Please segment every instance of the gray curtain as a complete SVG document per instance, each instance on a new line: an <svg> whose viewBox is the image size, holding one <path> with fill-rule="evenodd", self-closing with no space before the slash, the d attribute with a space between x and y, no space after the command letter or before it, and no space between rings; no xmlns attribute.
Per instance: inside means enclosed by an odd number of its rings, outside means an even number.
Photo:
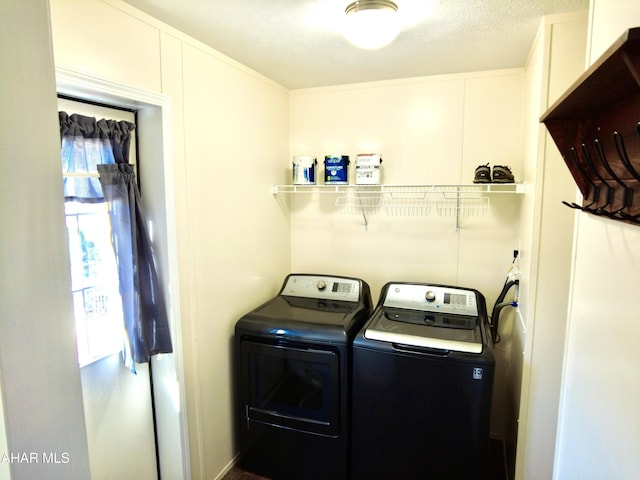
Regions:
<svg viewBox="0 0 640 480"><path fill-rule="evenodd" d="M172 352L167 309L155 266L154 256L133 167L129 163L128 155L131 137L135 125L126 121L102 120L75 114L70 116L63 112L59 112L63 157L63 169L74 165L91 173L95 168L99 175L99 183L91 182L94 178L74 177L68 188L65 182L65 197L81 201L107 201L111 219L112 241L116 256L128 343L125 353L125 362L134 373L136 363L148 362L153 354ZM72 146L67 149L71 154L65 156L65 146Z"/></svg>
<svg viewBox="0 0 640 480"><path fill-rule="evenodd" d="M62 165L65 199L86 203L91 202L105 202L97 176L97 164L112 164L118 162L128 163L128 155L130 143L131 132L135 127L133 123L102 119L98 121L94 118L75 114L71 116L64 112L59 112ZM126 145L122 140L126 138Z"/></svg>

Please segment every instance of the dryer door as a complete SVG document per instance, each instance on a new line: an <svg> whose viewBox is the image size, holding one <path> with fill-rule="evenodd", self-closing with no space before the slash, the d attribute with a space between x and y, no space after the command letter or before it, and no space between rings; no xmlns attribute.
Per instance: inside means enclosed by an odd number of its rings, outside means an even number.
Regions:
<svg viewBox="0 0 640 480"><path fill-rule="evenodd" d="M339 376L339 356L337 351L317 349L310 345L298 344L276 345L251 341L242 341L240 347L241 359L242 395L244 414L248 423L254 421L279 427L332 436L338 435L340 427L339 422L340 393Z"/></svg>

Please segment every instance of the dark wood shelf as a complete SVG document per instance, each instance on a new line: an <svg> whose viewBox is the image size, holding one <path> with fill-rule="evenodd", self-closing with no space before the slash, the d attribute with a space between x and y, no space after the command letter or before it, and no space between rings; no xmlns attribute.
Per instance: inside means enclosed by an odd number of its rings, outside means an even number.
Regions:
<svg viewBox="0 0 640 480"><path fill-rule="evenodd" d="M640 224L640 133L640 27L628 30L597 60L541 118L550 133L584 198L582 210L594 214L634 224Z"/></svg>

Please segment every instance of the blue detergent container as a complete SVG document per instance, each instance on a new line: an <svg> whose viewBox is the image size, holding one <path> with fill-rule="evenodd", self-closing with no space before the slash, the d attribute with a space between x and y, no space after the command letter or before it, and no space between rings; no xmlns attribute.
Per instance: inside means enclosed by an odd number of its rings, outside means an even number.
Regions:
<svg viewBox="0 0 640 480"><path fill-rule="evenodd" d="M327 155L324 160L325 170L325 174L324 178L325 184L348 184L348 174L349 156L345 155Z"/></svg>

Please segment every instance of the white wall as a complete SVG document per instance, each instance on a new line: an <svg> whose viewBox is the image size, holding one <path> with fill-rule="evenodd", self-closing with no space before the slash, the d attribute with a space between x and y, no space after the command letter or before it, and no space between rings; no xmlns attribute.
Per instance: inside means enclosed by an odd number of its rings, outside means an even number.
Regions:
<svg viewBox="0 0 640 480"><path fill-rule="evenodd" d="M382 181L386 184L471 184L476 166L486 163L512 165L517 180L522 180L522 117L523 77L521 69L504 71L441 76L292 91L290 105L290 157L280 165L291 179L291 155L310 154L318 156L320 172L324 155L334 153L351 155L350 182L355 184L355 160L358 153L374 152L382 154ZM292 202L292 263L294 270L339 272L360 276L369 282L376 300L383 284L390 280L427 281L476 287L486 294L490 302L499 293L513 250L517 245L517 215L519 196L491 197L492 207L485 217L461 218L460 233L455 232L455 217L438 217L435 209L427 216L409 217L371 216L366 230L361 216L345 216L332 206L336 198L315 200L305 196L296 196Z"/></svg>
<svg viewBox="0 0 640 480"><path fill-rule="evenodd" d="M0 3L0 64L4 70L0 82L0 130L3 136L0 146L0 157L3 173L0 177L0 196L2 207L0 218L0 333L0 378L4 418L2 436L7 435L0 455L9 459L0 472L6 478L8 469L12 479L54 478L85 479L90 478L79 372L75 353L74 328L60 169L60 144L56 110L54 70L47 3L40 1L4 2ZM50 463L53 454L60 463ZM11 454L19 456L20 460L12 461Z"/></svg>
<svg viewBox="0 0 640 480"><path fill-rule="evenodd" d="M527 337L526 319L530 317L527 311L529 305L530 277L535 266L534 260L534 238L535 226L540 224L540 211L537 193L541 188L537 167L540 148L540 128L536 120L541 105L544 64L549 43L545 41L543 24L541 25L536 37L526 65L525 76L525 95L524 174L527 181L527 193L522 201L520 231L520 252L519 265L523 274L520 279L519 296L520 307L515 311L512 337L511 366L513 373L513 391L509 393L517 422L509 426L510 439L512 448L519 439L516 455L518 468L522 468L522 459L526 441L522 438L527 431L527 421L524 413L528 399L528 383L522 380L532 362L524 356Z"/></svg>
<svg viewBox="0 0 640 480"><path fill-rule="evenodd" d="M240 316L275 294L289 268L288 224L270 190L270 186L281 178L276 161L286 155L287 115L286 92L264 81L217 61L205 50L188 45L183 45L186 182L183 194L188 206L190 240L187 247L192 261L192 283L188 294L192 304L192 316L195 320L191 347L199 365L193 372L193 383L199 385L198 425L192 425L193 432L200 431L206 472L215 473L234 456L235 450L233 443L236 410L232 393L234 366L232 342L234 325Z"/></svg>
<svg viewBox="0 0 640 480"><path fill-rule="evenodd" d="M290 270L288 222L270 191L270 185L283 182L284 176L277 164L288 156L288 95L284 88L196 41L117 0L51 0L51 9L54 49L56 64L127 85L168 95L171 100L172 154L180 284L181 332L186 394L184 407L188 416L191 478L213 478L225 469L235 455L234 428L232 335L235 322L244 313L276 293L284 276Z"/></svg>
<svg viewBox="0 0 640 480"><path fill-rule="evenodd" d="M383 155L382 178L383 184L471 184L476 166L487 163L510 165L518 181L523 180L523 71L511 70L450 75L292 91L290 103L290 157L280 165L291 180L291 156L302 154L317 155L322 178L324 155L334 153L351 155L350 182L355 183L355 160L358 153L375 152ZM485 216L460 218L460 230L456 233L454 217L439 217L435 208L426 216L387 216L383 213L369 216L366 230L361 215L343 215L334 205L334 194L298 195L290 199L293 271L336 273L362 278L370 284L375 303L383 285L390 281L432 282L476 288L485 294L490 310L501 289L518 240L520 195L492 195L490 208ZM504 405L494 404L493 435L505 436ZM498 350L497 359L501 379L508 352ZM495 400L505 398L501 389Z"/></svg>
<svg viewBox="0 0 640 480"><path fill-rule="evenodd" d="M549 16L542 22L527 65L527 112L525 169L529 188L523 205L521 227L523 276L521 284L520 315L514 333L514 348L521 348L522 359L518 359L514 351L513 362L522 364L522 387L519 412L516 478L550 478L552 473L557 412L560 386L560 374L563 355L567 304L567 293L569 286L574 212L561 204L561 200L572 200L575 195L575 185L560 155L539 119L542 114L571 84L584 70L583 58L586 46L587 12ZM513 400L518 400L518 391Z"/></svg>
<svg viewBox="0 0 640 480"><path fill-rule="evenodd" d="M554 478L559 480L615 478L637 478L640 473L640 409L640 382L636 367L640 364L640 324L638 320L637 297L640 290L640 231L639 227L579 213L573 252L572 285L569 301L569 313L563 372ZM628 28L640 25L640 10L635 0L591 0L591 12L588 63L592 63Z"/></svg>

